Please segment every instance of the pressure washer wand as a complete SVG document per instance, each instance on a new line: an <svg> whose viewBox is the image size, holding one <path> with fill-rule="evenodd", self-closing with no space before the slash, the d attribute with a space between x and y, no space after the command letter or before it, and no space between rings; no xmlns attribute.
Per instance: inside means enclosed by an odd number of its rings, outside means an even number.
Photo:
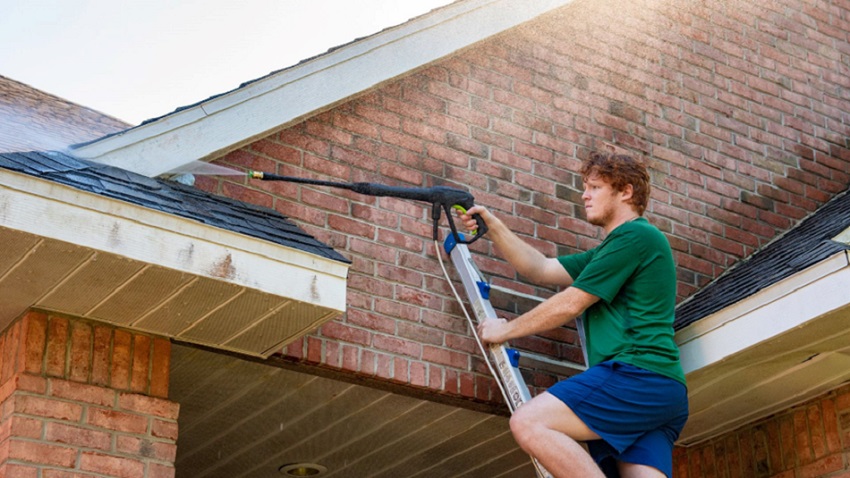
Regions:
<svg viewBox="0 0 850 478"><path fill-rule="evenodd" d="M249 171L248 176L255 179L290 182L342 188L364 195L390 197L428 202L432 204L433 238L437 241L439 223L441 212L445 211L453 236L458 243L467 244L473 243L487 232L487 225L478 214L473 216L478 224L475 234L471 239L466 240L457 231L451 212L451 207L464 212L474 206L474 198L469 192L459 189L446 186L434 186L425 188L389 186L375 183L361 182L348 183L278 175L256 171Z"/></svg>

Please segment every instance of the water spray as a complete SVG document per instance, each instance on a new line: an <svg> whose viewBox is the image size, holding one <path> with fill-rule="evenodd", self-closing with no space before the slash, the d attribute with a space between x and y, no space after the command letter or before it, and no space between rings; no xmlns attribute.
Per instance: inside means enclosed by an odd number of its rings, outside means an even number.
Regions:
<svg viewBox="0 0 850 478"><path fill-rule="evenodd" d="M473 243L487 232L486 224L479 214L472 215L478 225L471 239L465 239L457 230L452 216L451 209L456 209L464 213L474 205L474 198L469 192L448 186L416 187L401 187L365 182L348 183L278 175L257 171L248 170L248 178L270 181L281 181L346 189L362 195L391 197L432 203L433 239L438 240L438 229L441 213L445 211L454 238L458 243L467 244Z"/></svg>

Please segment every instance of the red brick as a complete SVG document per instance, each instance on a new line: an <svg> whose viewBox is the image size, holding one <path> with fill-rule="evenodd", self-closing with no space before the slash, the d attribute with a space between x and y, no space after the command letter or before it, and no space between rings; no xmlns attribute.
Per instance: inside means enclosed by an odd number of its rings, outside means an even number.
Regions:
<svg viewBox="0 0 850 478"><path fill-rule="evenodd" d="M174 478L176 473L175 467L156 463L148 463L148 472L146 476L148 478Z"/></svg>
<svg viewBox="0 0 850 478"><path fill-rule="evenodd" d="M469 365L469 355L465 353L460 353L452 350L425 345L422 350L422 359L428 362L445 365L463 370L467 369Z"/></svg>
<svg viewBox="0 0 850 478"><path fill-rule="evenodd" d="M173 421L169 421L154 419L151 425L151 436L158 438L162 438L176 441L178 436L178 423Z"/></svg>
<svg viewBox="0 0 850 478"><path fill-rule="evenodd" d="M409 375L409 361L403 358L399 357L392 357L392 370L391 375L395 381L403 383L409 383L410 378Z"/></svg>
<svg viewBox="0 0 850 478"><path fill-rule="evenodd" d="M114 390L93 385L80 384L75 382L56 379L51 379L51 395L55 397L80 402L88 403L105 406L110 406L114 404L116 394Z"/></svg>
<svg viewBox="0 0 850 478"><path fill-rule="evenodd" d="M132 391L140 393L147 393L149 388L150 368L151 341L150 337L143 335L135 335L133 338L133 354L130 389Z"/></svg>
<svg viewBox="0 0 850 478"><path fill-rule="evenodd" d="M177 420L179 412L179 404L168 400L154 397L150 397L138 394L123 393L119 395L119 407L123 409L167 419Z"/></svg>
<svg viewBox="0 0 850 478"><path fill-rule="evenodd" d="M374 375L376 372L377 362L377 358L375 353L369 350L364 349L360 351L360 356L359 371L364 374L369 375Z"/></svg>
<svg viewBox="0 0 850 478"><path fill-rule="evenodd" d="M79 321L73 321L70 325L71 330L70 341L69 372L69 379L80 382L88 382L91 370L91 349L93 340L92 331L92 326L87 323Z"/></svg>
<svg viewBox="0 0 850 478"><path fill-rule="evenodd" d="M106 451L110 450L112 443L112 434L108 432L61 424L62 423L48 422L46 426L45 440L53 442L85 448L92 448Z"/></svg>
<svg viewBox="0 0 850 478"><path fill-rule="evenodd" d="M307 350L306 357L308 361L315 363L321 363L322 358L323 354L323 347L324 341L320 339L313 337L307 337Z"/></svg>
<svg viewBox="0 0 850 478"><path fill-rule="evenodd" d="M428 384L430 388L436 390L441 391L445 390L444 374L446 370L443 368L429 365L428 370Z"/></svg>
<svg viewBox="0 0 850 478"><path fill-rule="evenodd" d="M91 383L97 385L109 385L110 381L110 371L112 347L112 337L113 329L110 327L95 325L93 333L93 346L91 376Z"/></svg>
<svg viewBox="0 0 850 478"><path fill-rule="evenodd" d="M426 386L427 384L426 366L421 362L411 362L409 368L410 380L410 384L417 386Z"/></svg>
<svg viewBox="0 0 850 478"><path fill-rule="evenodd" d="M374 238L375 234L375 228L372 224L365 222L350 219L349 217L336 215L337 214L328 214L328 226L333 230L340 231L350 235L359 236L368 239Z"/></svg>
<svg viewBox="0 0 850 478"><path fill-rule="evenodd" d="M393 378L392 374L393 368L393 360L391 356L384 354L377 354L377 362L376 375L381 378L388 379Z"/></svg>
<svg viewBox="0 0 850 478"><path fill-rule="evenodd" d="M272 208L274 200L273 196L264 192L249 188L229 182L225 182L222 186L222 194L227 197L265 207Z"/></svg>
<svg viewBox="0 0 850 478"><path fill-rule="evenodd" d="M144 476L144 472L145 466L143 462L123 457L113 456L90 452L82 452L80 459L80 469L84 471L89 471L119 478L136 478Z"/></svg>
<svg viewBox="0 0 850 478"><path fill-rule="evenodd" d="M51 316L48 323L47 336L46 361L45 372L49 375L59 377L64 377L66 368L66 353L68 346L69 323L68 319L61 317Z"/></svg>
<svg viewBox="0 0 850 478"><path fill-rule="evenodd" d="M38 376L23 373L15 376L12 380L16 385L16 390L30 392L43 395L46 393L48 385L48 379Z"/></svg>
<svg viewBox="0 0 850 478"><path fill-rule="evenodd" d="M331 367L339 368L341 365L341 343L336 342L332 341L325 342L325 354L323 358L323 363Z"/></svg>
<svg viewBox="0 0 850 478"><path fill-rule="evenodd" d="M169 391L170 366L171 362L171 344L167 339L159 338L153 338L153 351L150 381L150 394L156 397L167 398Z"/></svg>
<svg viewBox="0 0 850 478"><path fill-rule="evenodd" d="M92 426L110 430L129 433L142 434L146 433L148 428L148 417L132 413L128 413L107 409L93 407L89 407L87 414L86 424Z"/></svg>
<svg viewBox="0 0 850 478"><path fill-rule="evenodd" d="M0 384L4 383L12 377L16 370L16 365L17 351L19 344L19 337L21 326L21 321L16 321L0 338Z"/></svg>
<svg viewBox="0 0 850 478"><path fill-rule="evenodd" d="M826 476L832 476L829 474L845 468L844 464L844 460L841 454L832 454L814 462L799 468L799 473L795 477L802 478L814 478Z"/></svg>
<svg viewBox="0 0 850 478"><path fill-rule="evenodd" d="M11 416L4 424L9 426L8 436L20 438L27 438L40 439L42 436L42 430L44 423L42 420L17 416Z"/></svg>
<svg viewBox="0 0 850 478"><path fill-rule="evenodd" d="M343 345L342 348L341 369L342 368L346 370L355 371L359 370L359 348L347 345Z"/></svg>
<svg viewBox="0 0 850 478"><path fill-rule="evenodd" d="M77 450L74 448L47 444L30 441L23 441L11 439L9 449L9 459L18 461L70 468L75 465L77 454Z"/></svg>
<svg viewBox="0 0 850 478"><path fill-rule="evenodd" d="M132 436L119 435L116 439L115 451L119 453L135 456L141 458L150 458L160 461L173 462L176 458L176 444L151 440Z"/></svg>
<svg viewBox="0 0 850 478"><path fill-rule="evenodd" d="M822 400L825 439L828 452L838 452L841 448L840 435L838 429L838 418L835 409L835 402L831 399Z"/></svg>
<svg viewBox="0 0 850 478"><path fill-rule="evenodd" d="M47 418L76 422L80 421L83 413L83 409L82 405L74 403L35 396L25 395L18 395L15 397L14 408L15 412Z"/></svg>
<svg viewBox="0 0 850 478"><path fill-rule="evenodd" d="M77 471L65 471L53 469L44 469L42 472L42 478L100 478L104 475L84 473Z"/></svg>
<svg viewBox="0 0 850 478"><path fill-rule="evenodd" d="M0 464L0 476L7 478L38 478L39 468L32 466L4 463L6 464ZM44 478L50 478L45 473Z"/></svg>
<svg viewBox="0 0 850 478"><path fill-rule="evenodd" d="M332 321L322 325L322 336L331 339L361 345L369 345L372 340L372 334L367 330Z"/></svg>
<svg viewBox="0 0 850 478"><path fill-rule="evenodd" d="M116 329L113 334L113 343L112 348L110 384L113 389L126 390L130 388L131 368L131 355L132 337L130 333L122 330Z"/></svg>
<svg viewBox="0 0 850 478"><path fill-rule="evenodd" d="M32 312L28 312L24 319L25 341L21 351L22 356L20 361L24 364L23 369L27 372L38 373L42 372L45 344L46 346L47 317L45 313Z"/></svg>

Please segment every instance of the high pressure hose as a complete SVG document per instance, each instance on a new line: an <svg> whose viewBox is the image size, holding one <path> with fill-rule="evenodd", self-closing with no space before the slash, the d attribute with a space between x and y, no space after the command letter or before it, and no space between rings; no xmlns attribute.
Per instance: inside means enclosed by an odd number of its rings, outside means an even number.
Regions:
<svg viewBox="0 0 850 478"><path fill-rule="evenodd" d="M442 258L440 243L436 239L434 242L436 255L445 278L469 325L473 337L483 357L489 371L495 380L506 404L513 415L515 409L503 384L494 366L486 349L477 332L477 328L469 313L465 304L456 289L449 275Z"/></svg>

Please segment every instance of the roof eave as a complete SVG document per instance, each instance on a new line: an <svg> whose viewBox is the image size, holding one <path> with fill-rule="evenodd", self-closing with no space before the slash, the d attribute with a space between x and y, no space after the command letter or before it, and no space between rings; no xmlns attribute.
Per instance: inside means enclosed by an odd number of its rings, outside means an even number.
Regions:
<svg viewBox="0 0 850 478"><path fill-rule="evenodd" d="M850 379L850 334L845 325L850 313L850 256L846 249L747 298L678 331L675 338L680 347L682 363L687 377L691 402L691 417L680 441L688 445L698 443L817 396Z"/></svg>
<svg viewBox="0 0 850 478"><path fill-rule="evenodd" d="M57 311L225 350L263 357L345 311L348 264L207 225L181 217L80 190L40 178L0 169L0 235L5 240L0 273L0 329L31 308Z"/></svg>
<svg viewBox="0 0 850 478"><path fill-rule="evenodd" d="M467 47L568 3L573 0L471 0L451 4L398 26L343 46L328 53L261 79L234 90L127 131L81 146L74 150L75 156L122 168L151 177L161 175L196 160L215 157L331 107Z"/></svg>

